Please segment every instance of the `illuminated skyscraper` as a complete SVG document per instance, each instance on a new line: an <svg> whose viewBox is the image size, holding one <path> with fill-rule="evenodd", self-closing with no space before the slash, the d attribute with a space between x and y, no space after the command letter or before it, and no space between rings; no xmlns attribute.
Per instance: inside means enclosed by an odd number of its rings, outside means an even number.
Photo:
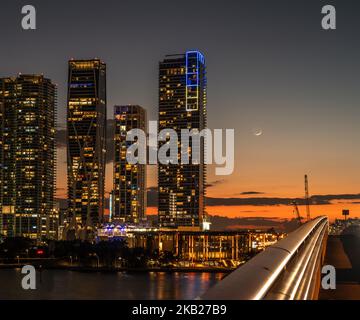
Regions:
<svg viewBox="0 0 360 320"><path fill-rule="evenodd" d="M126 133L132 129L140 129L146 132L146 112L142 107L135 105L130 105L126 106L114 106L115 130L115 151L114 174L114 210L112 213L112 221L131 223L138 223L144 220L145 216L146 198L146 165L142 164L131 165L127 163L126 156L126 149L134 142L126 142Z"/></svg>
<svg viewBox="0 0 360 320"><path fill-rule="evenodd" d="M17 78L0 78L0 205L2 220L2 232L5 237L21 236L39 240L43 237L51 238L52 231L47 229L48 223L54 209L55 169L56 164L55 153L56 87L52 82L41 75L19 75Z"/></svg>
<svg viewBox="0 0 360 320"><path fill-rule="evenodd" d="M180 160L180 139L181 129L196 129L200 131L206 127L206 70L204 57L199 51L189 51L184 54L166 56L159 66L159 131L163 129L173 129L177 132L179 139L179 150L178 157ZM173 164L167 165L159 164L158 175L159 197L158 212L160 227L202 227L205 215L204 201L205 193L206 167L204 163L204 145L202 141L201 146L200 164ZM191 159L191 150L189 153Z"/></svg>
<svg viewBox="0 0 360 320"><path fill-rule="evenodd" d="M70 60L68 72L68 95L67 118L68 144L68 204L69 216L76 219L77 224L89 231L93 230L96 225L101 222L104 211L104 197L105 177L106 155L106 64L97 59L91 60Z"/></svg>
<svg viewBox="0 0 360 320"><path fill-rule="evenodd" d="M0 88L1 92L0 97L0 239L4 236L3 215L3 199L4 179L4 152L3 148L4 144L4 110L4 89L3 80L2 80Z"/></svg>

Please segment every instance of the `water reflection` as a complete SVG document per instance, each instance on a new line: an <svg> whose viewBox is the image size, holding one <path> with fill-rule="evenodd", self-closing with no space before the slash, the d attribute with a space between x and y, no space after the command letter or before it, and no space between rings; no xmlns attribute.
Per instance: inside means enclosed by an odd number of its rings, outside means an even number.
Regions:
<svg viewBox="0 0 360 320"><path fill-rule="evenodd" d="M2 269L0 272L0 299L136 299L154 299L158 300L167 299L194 299L200 295L222 278L225 275L221 273L197 273L193 272L185 273L178 272L172 273L160 272L138 273L129 273L125 272L111 273L91 273L60 270L43 270L41 274L37 273L37 290L22 290L21 285L22 276L20 269Z"/></svg>

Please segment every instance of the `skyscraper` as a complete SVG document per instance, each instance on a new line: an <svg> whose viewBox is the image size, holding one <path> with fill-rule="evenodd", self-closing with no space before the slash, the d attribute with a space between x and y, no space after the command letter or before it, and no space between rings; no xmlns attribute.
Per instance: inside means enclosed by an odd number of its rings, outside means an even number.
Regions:
<svg viewBox="0 0 360 320"><path fill-rule="evenodd" d="M184 54L167 56L159 65L159 130L172 128L177 132L179 139L178 157L180 160L180 139L181 129L196 129L200 131L206 127L206 70L204 56L198 51L189 51ZM159 196L158 211L160 227L202 227L205 214L204 202L205 194L206 167L204 163L204 144L202 140L201 147L201 160L199 164L159 164L158 175Z"/></svg>
<svg viewBox="0 0 360 320"><path fill-rule="evenodd" d="M4 152L3 148L4 144L4 103L4 96L3 81L0 87L1 92L0 97L0 239L4 236L3 215L3 193L4 181L3 183L4 177Z"/></svg>
<svg viewBox="0 0 360 320"><path fill-rule="evenodd" d="M114 191L113 198L114 209L112 213L112 221L131 223L139 223L145 218L146 196L146 165L142 164L131 165L127 163L126 156L127 147L134 142L126 142L126 133L132 129L140 129L146 132L146 111L141 107L137 105L130 105L126 106L114 106L115 130L115 151L114 174Z"/></svg>
<svg viewBox="0 0 360 320"><path fill-rule="evenodd" d="M76 223L87 230L91 231L102 219L104 211L104 197L105 177L106 155L106 65L98 59L91 60L70 60L68 72L68 98L67 115L68 149L67 159L68 167L68 208L70 218L76 218Z"/></svg>
<svg viewBox="0 0 360 320"><path fill-rule="evenodd" d="M0 132L0 207L2 219L2 232L5 237L21 236L39 240L43 237L51 238L51 233L48 229L48 220L54 209L55 169L56 164L55 155L56 88L52 82L41 75L20 75L17 77L0 79Z"/></svg>

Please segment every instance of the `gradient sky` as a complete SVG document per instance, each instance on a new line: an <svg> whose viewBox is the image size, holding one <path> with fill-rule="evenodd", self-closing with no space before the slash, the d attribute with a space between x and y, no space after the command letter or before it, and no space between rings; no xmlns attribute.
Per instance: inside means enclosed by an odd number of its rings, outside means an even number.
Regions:
<svg viewBox="0 0 360 320"><path fill-rule="evenodd" d="M150 119L157 120L158 81L158 62L167 54L182 53L188 49L199 49L205 54L208 71L208 124L210 128L235 128L236 164L233 176L215 177L213 168L209 168L209 183L208 196L217 198L244 197L241 193L251 191L261 193L261 197L303 197L303 174L309 174L311 194L360 194L359 182L360 98L359 82L360 66L360 4L357 0L326 1L304 0L195 1L131 0L75 1L1 0L0 11L1 48L0 53L0 76L10 76L19 73L42 73L58 84L58 121L60 128L65 124L67 59L100 57L107 64L108 118L112 118L112 107L116 104L138 104L146 107ZM291 216L293 210L286 206L208 206L209 213L232 216L255 215L282 217ZM321 29L321 7L326 4L334 4L337 10L337 31L325 31ZM21 27L21 6L31 4L37 8L37 31L23 31ZM314 207L314 214L327 213L335 218L344 206L350 208L353 216L359 212L359 204L355 201L344 203ZM65 149L60 147L58 169L58 196L64 196L66 182ZM149 168L148 187L156 186L156 169ZM108 192L112 184L112 168L108 165L106 186ZM261 128L264 134L257 138L253 133L254 128Z"/></svg>

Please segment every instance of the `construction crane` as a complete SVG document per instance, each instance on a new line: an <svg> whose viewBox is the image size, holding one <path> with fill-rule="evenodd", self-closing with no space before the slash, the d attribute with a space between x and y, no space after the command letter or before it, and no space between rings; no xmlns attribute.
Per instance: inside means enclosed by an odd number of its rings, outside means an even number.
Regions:
<svg viewBox="0 0 360 320"><path fill-rule="evenodd" d="M302 219L300 215L300 214L296 201L293 201L292 203L294 207L294 213L296 214L298 222L300 223L298 224L302 224Z"/></svg>
<svg viewBox="0 0 360 320"><path fill-rule="evenodd" d="M308 177L309 176L305 175L305 197L306 211L307 221L310 221L311 217L310 216L310 203L309 192L308 181Z"/></svg>

